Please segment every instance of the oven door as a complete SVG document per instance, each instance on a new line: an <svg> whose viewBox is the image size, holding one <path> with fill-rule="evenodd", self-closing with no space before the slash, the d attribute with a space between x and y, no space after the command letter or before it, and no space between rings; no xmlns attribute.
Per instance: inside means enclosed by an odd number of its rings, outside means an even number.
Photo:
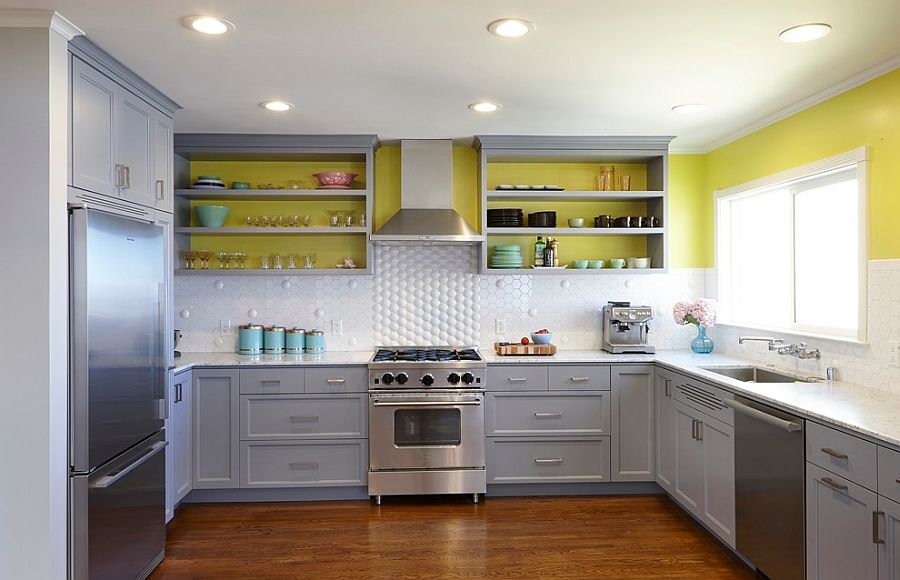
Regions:
<svg viewBox="0 0 900 580"><path fill-rule="evenodd" d="M370 466L371 470L471 468L485 468L484 434L484 393L371 393L369 399Z"/></svg>

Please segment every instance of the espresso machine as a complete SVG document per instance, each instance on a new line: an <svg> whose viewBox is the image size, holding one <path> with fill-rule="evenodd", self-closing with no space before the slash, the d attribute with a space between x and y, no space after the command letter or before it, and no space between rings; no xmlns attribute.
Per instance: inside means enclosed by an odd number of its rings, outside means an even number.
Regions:
<svg viewBox="0 0 900 580"><path fill-rule="evenodd" d="M628 302L620 302L610 301L602 309L602 343L601 348L605 351L616 354L629 353L640 353L651 354L655 352L655 347L648 344L649 322L653 318L651 306L633 306Z"/></svg>

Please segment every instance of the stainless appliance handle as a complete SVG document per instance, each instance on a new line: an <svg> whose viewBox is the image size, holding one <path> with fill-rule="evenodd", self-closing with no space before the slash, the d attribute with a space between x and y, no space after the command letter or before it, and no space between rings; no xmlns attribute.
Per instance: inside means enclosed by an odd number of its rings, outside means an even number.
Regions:
<svg viewBox="0 0 900 580"><path fill-rule="evenodd" d="M847 485L841 484L836 481L830 477L821 477L821 482L830 487L836 490L845 492L849 489Z"/></svg>
<svg viewBox="0 0 900 580"><path fill-rule="evenodd" d="M821 448L821 451L837 459L841 459L843 460L848 459L849 456L846 454L835 450L831 448Z"/></svg>
<svg viewBox="0 0 900 580"><path fill-rule="evenodd" d="M782 419L769 414L750 406L744 404L738 401L725 399L723 403L734 410L742 413L773 426L777 427L789 432L802 431L802 424L795 422Z"/></svg>
<svg viewBox="0 0 900 580"><path fill-rule="evenodd" d="M481 405L481 400L445 401L407 401L385 402L375 400L377 401L373 401L373 406L418 407L440 406L442 407L453 406L477 406Z"/></svg>
<svg viewBox="0 0 900 580"><path fill-rule="evenodd" d="M168 419L168 398L169 394L166 388L166 377L164 357L164 349L165 339L162 331L166 326L167 294L166 282L157 284L158 299L157 304L157 316L154 322L152 339L151 364L153 369L152 374L158 396L157 399L160 411L159 417L164 420Z"/></svg>
<svg viewBox="0 0 900 580"><path fill-rule="evenodd" d="M885 513L884 511L873 511L873 543L878 544L885 544L886 541L881 532L884 523Z"/></svg>
<svg viewBox="0 0 900 580"><path fill-rule="evenodd" d="M146 453L137 460L113 475L106 476L99 479L90 485L91 488L96 488L100 489L107 488L115 483L132 471L139 467L165 448L169 443L166 441L159 441L151 446Z"/></svg>
<svg viewBox="0 0 900 580"><path fill-rule="evenodd" d="M540 418L561 418L563 414L560 412L535 412L533 417Z"/></svg>
<svg viewBox="0 0 900 580"><path fill-rule="evenodd" d="M561 464L564 460L561 458L536 458L532 461L537 464Z"/></svg>

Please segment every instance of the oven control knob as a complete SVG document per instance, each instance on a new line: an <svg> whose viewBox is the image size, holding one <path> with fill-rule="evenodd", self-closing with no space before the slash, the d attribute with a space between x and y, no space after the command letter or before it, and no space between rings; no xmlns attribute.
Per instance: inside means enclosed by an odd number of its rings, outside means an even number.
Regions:
<svg viewBox="0 0 900 580"><path fill-rule="evenodd" d="M448 378L448 382L453 385L459 384L460 380L460 375L457 373L453 372L449 374Z"/></svg>
<svg viewBox="0 0 900 580"><path fill-rule="evenodd" d="M434 383L434 379L433 375L430 374L426 374L420 379L422 384L426 386L430 386Z"/></svg>
<svg viewBox="0 0 900 580"><path fill-rule="evenodd" d="M403 372L401 372L396 375L396 379L397 383L403 385L407 383L408 379L408 375Z"/></svg>
<svg viewBox="0 0 900 580"><path fill-rule="evenodd" d="M382 375L381 380L383 384L388 385L392 384L394 380L394 375L390 373L386 373Z"/></svg>
<svg viewBox="0 0 900 580"><path fill-rule="evenodd" d="M462 380L464 384L469 385L473 383L475 379L474 375L471 372L467 372L462 375Z"/></svg>

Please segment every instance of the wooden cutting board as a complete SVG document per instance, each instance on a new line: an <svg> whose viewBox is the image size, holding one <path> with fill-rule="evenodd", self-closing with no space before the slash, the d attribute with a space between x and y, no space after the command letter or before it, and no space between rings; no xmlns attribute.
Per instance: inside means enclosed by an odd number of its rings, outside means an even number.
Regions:
<svg viewBox="0 0 900 580"><path fill-rule="evenodd" d="M535 344L523 345L519 343L513 343L506 345L501 345L498 341L494 345L496 354L502 356L549 356L557 353L557 347L552 344L547 344L543 345Z"/></svg>

